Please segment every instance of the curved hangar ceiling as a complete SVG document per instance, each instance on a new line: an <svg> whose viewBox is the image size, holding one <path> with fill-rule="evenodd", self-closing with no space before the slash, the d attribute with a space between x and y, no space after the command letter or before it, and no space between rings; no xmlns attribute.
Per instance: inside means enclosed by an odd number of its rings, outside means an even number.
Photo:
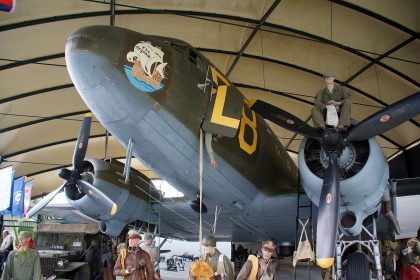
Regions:
<svg viewBox="0 0 420 280"><path fill-rule="evenodd" d="M336 73L338 83L348 86L353 98L352 117L359 121L387 105L419 91L420 81L419 1L367 1L355 0L350 2L314 0L255 1L251 0L209 1L180 0L176 1L151 1L117 0L115 11L115 25L131 29L142 33L172 37L182 39L197 48L234 82L247 98L258 98L285 109L304 120L309 118L315 92L323 86L321 73L328 70ZM0 153L7 161L2 166L13 164L18 176L23 175L36 179L35 196L50 191L61 183L55 171L60 167L71 164L72 152L84 112L88 110L73 86L65 67L64 47L67 36L82 26L99 24L110 25L110 1L18 0L15 14L0 13ZM377 138L388 158L418 142L420 138L420 115ZM105 129L96 121L92 126L88 157L104 158ZM297 152L301 137L273 125L273 130L291 153ZM124 149L110 137L108 157L124 159ZM144 171L145 167L137 163L136 167ZM156 176L146 171L150 177Z"/></svg>

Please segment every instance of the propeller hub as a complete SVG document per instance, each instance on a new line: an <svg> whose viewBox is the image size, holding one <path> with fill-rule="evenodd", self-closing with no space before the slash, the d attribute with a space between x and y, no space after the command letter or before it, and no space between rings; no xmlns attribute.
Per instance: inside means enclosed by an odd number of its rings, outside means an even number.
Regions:
<svg viewBox="0 0 420 280"><path fill-rule="evenodd" d="M326 130L325 130L322 136L321 144L324 150L328 153L332 152L336 152L340 155L344 147L344 142L341 135L334 129L328 129Z"/></svg>
<svg viewBox="0 0 420 280"><path fill-rule="evenodd" d="M72 171L68 170L70 169L65 168L61 168L58 173L59 177L67 181L68 180L70 179L72 175Z"/></svg>
<svg viewBox="0 0 420 280"><path fill-rule="evenodd" d="M357 153L353 146L350 144L346 144L339 158L339 167L345 169L347 169L351 167L354 163L356 159ZM329 158L327 153L322 149L320 156L320 161L325 170L326 169L327 169L329 162Z"/></svg>

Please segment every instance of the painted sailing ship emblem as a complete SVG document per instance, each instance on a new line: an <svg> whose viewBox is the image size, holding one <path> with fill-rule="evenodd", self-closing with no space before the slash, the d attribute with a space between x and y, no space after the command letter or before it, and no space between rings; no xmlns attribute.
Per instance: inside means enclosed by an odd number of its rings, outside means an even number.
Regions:
<svg viewBox="0 0 420 280"><path fill-rule="evenodd" d="M163 62L163 58L164 54L160 48L153 46L149 41L142 41L134 47L134 51L130 51L127 55L127 60L133 63L132 67L124 65L125 73L131 84L142 91L149 92L153 92L163 88L162 80L165 78L164 70L167 64Z"/></svg>

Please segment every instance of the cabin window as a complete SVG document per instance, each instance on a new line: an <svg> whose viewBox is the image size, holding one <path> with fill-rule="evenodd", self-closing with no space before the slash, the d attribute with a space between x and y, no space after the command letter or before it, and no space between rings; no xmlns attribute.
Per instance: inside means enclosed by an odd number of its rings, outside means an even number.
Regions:
<svg viewBox="0 0 420 280"><path fill-rule="evenodd" d="M189 55L189 59L199 70L203 72L204 66L204 61L201 56L196 53L195 51L190 49Z"/></svg>

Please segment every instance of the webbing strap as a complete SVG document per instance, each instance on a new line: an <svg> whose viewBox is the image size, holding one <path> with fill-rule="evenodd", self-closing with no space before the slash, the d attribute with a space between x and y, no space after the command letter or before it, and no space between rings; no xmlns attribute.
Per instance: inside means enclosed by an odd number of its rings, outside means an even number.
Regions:
<svg viewBox="0 0 420 280"><path fill-rule="evenodd" d="M122 270L125 270L125 260L127 252L126 249L121 249L121 264ZM122 277L122 280L124 280L124 274Z"/></svg>

